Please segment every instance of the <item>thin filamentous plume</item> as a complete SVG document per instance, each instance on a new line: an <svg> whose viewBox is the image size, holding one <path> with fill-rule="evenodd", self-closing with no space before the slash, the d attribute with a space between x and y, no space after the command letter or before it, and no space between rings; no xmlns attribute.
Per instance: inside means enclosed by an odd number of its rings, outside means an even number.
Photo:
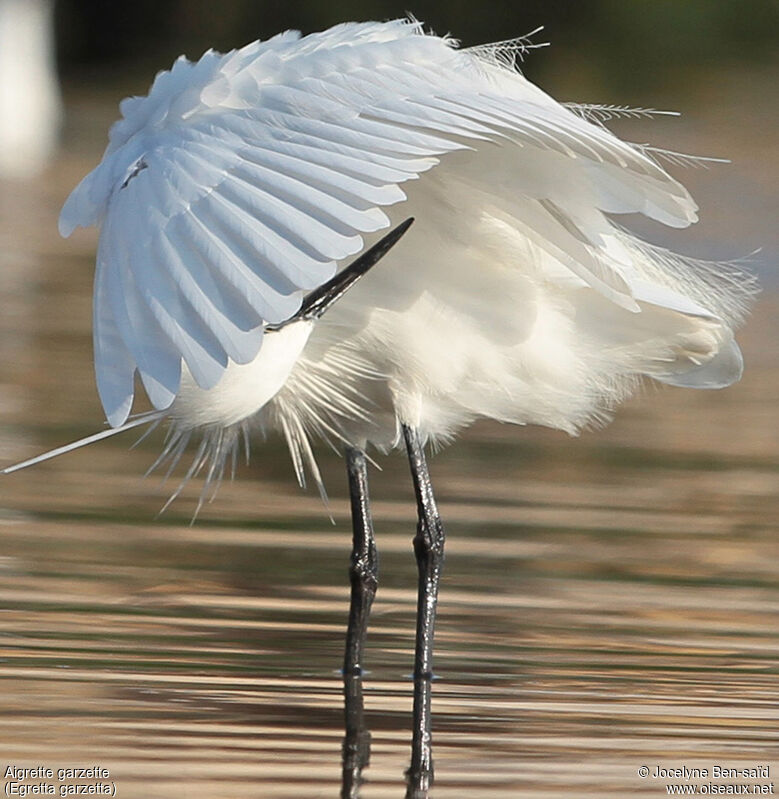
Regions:
<svg viewBox="0 0 779 799"><path fill-rule="evenodd" d="M158 425L164 417L163 413L156 411L134 416L120 426L107 429L49 451L21 462L5 468L0 471L3 474L9 474L38 464L58 456L66 454L78 449L143 425L149 424Z"/></svg>
<svg viewBox="0 0 779 799"><path fill-rule="evenodd" d="M327 492L310 441L313 436L327 445L338 455L349 441L345 424L359 420L369 427L373 424L371 416L371 400L360 392L358 380L381 380L381 375L347 346L340 345L335 341L321 361L317 363L308 363L304 356L299 362L299 366L275 399L268 419L261 422L268 427L281 426L292 458L299 485L304 488L306 484L306 466L314 480L320 495L326 502Z"/></svg>
<svg viewBox="0 0 779 799"><path fill-rule="evenodd" d="M164 421L164 416L155 414L156 418L153 418L144 432L130 445L130 449L136 449L156 431Z"/></svg>
<svg viewBox="0 0 779 799"><path fill-rule="evenodd" d="M464 51L474 54L481 60L503 68L514 70L518 69L518 63L522 62L530 51L547 47L551 42L535 42L531 39L545 29L543 25L522 36L484 45L479 45L468 48Z"/></svg>
<svg viewBox="0 0 779 799"><path fill-rule="evenodd" d="M677 117L681 114L676 111L605 104L563 103L565 107L590 122L605 127L607 122L617 119L652 119L659 116ZM661 161L675 166L684 167L690 166L707 168L709 164L725 164L730 163L729 159L707 156L701 156L675 151L665 148L654 146L648 143L640 143L630 142L631 146L661 166Z"/></svg>
<svg viewBox="0 0 779 799"><path fill-rule="evenodd" d="M729 261L700 259L675 253L669 249L638 238L622 228L617 228L619 241L640 258L644 272L660 285L670 288L682 286L686 295L702 305L706 305L716 315L730 320L735 327L744 322L760 289L756 276L749 268L750 259L755 253Z"/></svg>
<svg viewBox="0 0 779 799"><path fill-rule="evenodd" d="M211 503L215 499L220 485L224 478L228 463L230 464L230 478L234 478L239 453L242 443L248 449L244 436L245 421L226 428L211 428L202 432L200 442L184 475L161 509L159 515L163 514L181 494L191 480L197 477L205 470L203 481L191 522L195 522L206 502ZM161 453L145 473L146 477L162 467L166 467L162 482L167 482L184 456L193 436L191 431L170 424Z"/></svg>
<svg viewBox="0 0 779 799"><path fill-rule="evenodd" d="M611 120L671 115L654 109L559 103L522 76L518 62L536 46L527 37L466 49L409 18L380 23L348 23L305 37L292 31L222 54L209 50L195 63L182 57L156 78L147 96L124 100L101 164L71 193L59 221L66 237L78 226L101 226L94 290L94 347L98 394L113 429L7 469L11 471L145 423L169 425L162 452L154 465L175 472L194 444L192 458L166 508L197 475L204 479L195 516L252 440L280 433L286 441L298 483L313 482L326 501L325 483L314 453L320 443L345 453L352 515L351 608L344 674L360 678L367 619L379 577L368 495L368 454L406 449L417 505L416 559L419 577L410 796L424 797L432 780L430 689L435 611L444 555L444 531L433 494L424 448L443 446L477 419L547 426L573 434L607 422L620 404L647 381L697 389L721 389L740 379L744 363L734 335L755 295L755 281L738 267L689 259L643 241L619 225L620 217L637 213L673 229L696 223L699 206L663 164L708 161L618 139L606 126ZM130 420L138 377L154 410Z"/></svg>
<svg viewBox="0 0 779 799"><path fill-rule="evenodd" d="M707 168L712 164L726 164L730 163L730 159L708 156L699 156L691 154L679 152L642 143L632 143L632 145L657 163L662 162L681 167Z"/></svg>
<svg viewBox="0 0 779 799"><path fill-rule="evenodd" d="M630 119L652 119L659 116L677 117L681 115L678 111L608 104L578 103L562 103L562 105L586 120L592 122L603 123L617 119L625 118Z"/></svg>

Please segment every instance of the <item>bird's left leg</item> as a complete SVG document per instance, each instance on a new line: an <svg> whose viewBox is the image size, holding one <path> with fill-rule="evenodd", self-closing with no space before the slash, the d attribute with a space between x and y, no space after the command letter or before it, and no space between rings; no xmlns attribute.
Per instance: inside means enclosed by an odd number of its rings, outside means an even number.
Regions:
<svg viewBox="0 0 779 799"><path fill-rule="evenodd" d="M414 545L418 568L418 594L414 681L413 727L411 764L408 774L408 798L426 797L433 780L431 695L433 643L439 585L443 567L445 535L443 525L437 509L423 448L416 428L403 424L403 429L417 502L418 522Z"/></svg>
<svg viewBox="0 0 779 799"><path fill-rule="evenodd" d="M368 766L370 757L370 733L365 725L362 682L363 654L369 616L377 588L378 562L369 504L366 457L362 450L348 446L345 453L349 483L353 531L353 545L350 568L351 598L343 672L345 708L345 735L343 746L342 799L355 799L359 796L363 769Z"/></svg>
<svg viewBox="0 0 779 799"><path fill-rule="evenodd" d="M350 567L351 598L344 664L344 674L361 674L363 669L363 652L367 631L367 625L378 582L378 561L369 502L366 455L360 448L347 447L345 451L349 484L353 533L353 544Z"/></svg>

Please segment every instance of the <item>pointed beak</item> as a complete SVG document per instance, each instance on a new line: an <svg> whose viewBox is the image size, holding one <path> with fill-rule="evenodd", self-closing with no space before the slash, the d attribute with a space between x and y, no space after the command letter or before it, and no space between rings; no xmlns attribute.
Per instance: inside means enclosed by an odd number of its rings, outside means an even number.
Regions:
<svg viewBox="0 0 779 799"><path fill-rule="evenodd" d="M365 274L386 255L407 231L414 222L414 218L409 218L395 228L378 242L366 251L355 261L309 294L304 300L299 311L288 320L278 325L268 327L268 329L277 329L293 322L304 320L315 320L320 318L330 306L342 296Z"/></svg>

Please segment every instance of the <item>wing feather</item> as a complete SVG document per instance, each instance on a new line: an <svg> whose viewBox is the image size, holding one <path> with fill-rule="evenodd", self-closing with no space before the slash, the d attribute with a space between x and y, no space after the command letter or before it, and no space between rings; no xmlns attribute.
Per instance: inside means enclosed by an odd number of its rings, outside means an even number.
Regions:
<svg viewBox="0 0 779 799"><path fill-rule="evenodd" d="M77 187L62 210L61 230L102 221L95 292L95 355L100 395L111 424L122 424L131 407L133 375L137 369L155 408L166 408L179 390L182 360L202 388L216 384L230 360L247 364L260 350L264 324L284 322L299 309L303 294L333 276L338 262L364 248L363 236L390 225L384 208L407 199L401 186L447 159L477 189L488 185L515 217L518 226L576 276L622 307L637 309L623 265L609 257L599 236L598 214L640 212L677 227L695 220L695 205L685 190L642 152L556 103L515 71L490 60L482 51L458 51L452 41L422 34L420 24L398 21L382 24L347 25L303 38L288 33L222 56L210 50L197 64L180 59L170 72L160 74L147 97L124 102L102 164Z"/></svg>
<svg viewBox="0 0 779 799"><path fill-rule="evenodd" d="M141 298L129 260L130 256L124 230L118 233L113 228L112 220L109 216L101 238L106 237L106 247L105 290L115 324L126 347L132 354L150 400L156 408L163 409L169 406L177 394L180 378L181 358L162 331L153 315ZM124 203L116 201L115 205L120 212Z"/></svg>
<svg viewBox="0 0 779 799"><path fill-rule="evenodd" d="M180 354L198 384L203 388L214 387L228 363L227 354L210 326L205 325L185 298L162 264L166 253L158 237L147 243L140 237L131 242L129 254L136 286L143 286L142 299L175 352Z"/></svg>
<svg viewBox="0 0 779 799"><path fill-rule="evenodd" d="M268 263L259 252L255 254L256 258L251 262L242 254L240 240L235 238L232 231L240 222L232 213L232 207L226 203L211 202L178 217L171 222L179 221L181 235L191 236L202 256L214 267L214 271L237 290L265 321L272 323L283 321L294 313L300 303L300 298L293 294L285 294L280 289L288 290L290 283L278 270L264 272L263 279L258 279L252 269L253 264L259 269Z"/></svg>
<svg viewBox="0 0 779 799"><path fill-rule="evenodd" d="M354 159L343 171L358 180L377 186L404 180L435 165L439 160L432 157L416 157L399 153L389 154L368 149L346 146L342 142L296 131L286 124L289 120L277 115L260 117L259 112L242 112L228 115L210 123L220 130L235 135L242 141L271 152L298 153L303 159L314 158L313 163L332 167L340 172L339 159L329 160L331 155ZM382 168L396 172L388 174L377 171Z"/></svg>
<svg viewBox="0 0 779 799"><path fill-rule="evenodd" d="M353 245L355 237L352 231L373 232L388 225L387 215L374 206L361 209L355 208L337 196L305 183L300 179L278 169L278 158L266 159L277 168L272 168L249 159L236 170L235 176L250 188L261 184L266 195L283 204L282 210L291 209L304 225L312 224L326 226L325 235L337 234L342 238L335 243L335 250L340 254L346 241Z"/></svg>
<svg viewBox="0 0 779 799"><path fill-rule="evenodd" d="M216 280L199 253L190 250L188 243L176 236L175 231L168 229L159 240L160 262L167 270L182 296L201 320L214 335L229 358L238 363L246 363L256 355L262 338L261 319L246 302L238 302L236 298L229 296L223 281Z"/></svg>
<svg viewBox="0 0 779 799"><path fill-rule="evenodd" d="M296 247L300 252L304 252L314 261L313 270L315 274L320 271L317 267L322 263L358 252L362 247L362 238L354 233L355 225L349 225L350 235L342 233L343 225L329 225L323 214L314 206L309 205L308 209L301 207L299 196L287 193L286 197L279 196L278 183L283 182L283 176L274 176L268 171L248 163L236 170L222 183L218 191L228 191L257 219L261 219L268 227L278 231L283 241ZM301 260L301 256L296 254L294 260L290 259L293 264ZM277 191L272 191L272 182L276 182Z"/></svg>
<svg viewBox="0 0 779 799"><path fill-rule="evenodd" d="M358 151L344 147L328 147L326 143L301 137L296 141L289 140L268 142L262 148L254 147L245 151L244 158L256 164L269 167L304 181L310 189L316 190L357 210L371 210L376 206L390 205L405 199L405 195L397 184L416 177L423 169L410 167L405 171L377 164L359 156ZM424 169L430 168L435 163L426 163Z"/></svg>
<svg viewBox="0 0 779 799"><path fill-rule="evenodd" d="M134 390L134 377L136 362L132 354L125 344L121 333L115 321L108 292L107 277L111 269L107 253L107 239L102 236L98 250L94 292L93 321L94 356L97 380L98 393L110 424L115 427L123 423L129 414L132 406Z"/></svg>
<svg viewBox="0 0 779 799"><path fill-rule="evenodd" d="M236 254L241 252L241 242L250 241L258 246L254 260L244 251L246 265L252 272L263 270L258 286L263 282L278 295L290 294L297 285L306 289L325 281L322 275L334 273L334 263L318 259L310 247L307 252L296 247L295 239L287 240L284 236L287 231L283 225L275 225L271 215L255 216L245 192L232 183L220 187L212 192L202 209L217 219L222 232L231 235L224 240ZM266 314L262 314L267 321L272 321ZM304 246L303 240L297 239Z"/></svg>
<svg viewBox="0 0 779 799"><path fill-rule="evenodd" d="M146 170L137 176L138 199L142 201L150 218L145 220L140 214L127 216L128 235L127 239L128 261L136 286L144 287L139 292L140 298L151 312L160 330L176 352L180 353L199 385L204 388L214 387L228 363L227 354L213 331L213 326L204 324L171 277L164 260L172 254L165 248L159 235L146 239L147 230L156 228L154 222L161 206L159 199L160 183Z"/></svg>

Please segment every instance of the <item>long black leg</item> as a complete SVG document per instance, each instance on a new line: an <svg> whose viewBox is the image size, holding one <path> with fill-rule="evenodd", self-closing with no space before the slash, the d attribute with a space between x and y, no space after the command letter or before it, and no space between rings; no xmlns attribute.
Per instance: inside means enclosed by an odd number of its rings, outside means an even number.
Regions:
<svg viewBox="0 0 779 799"><path fill-rule="evenodd" d="M402 425L417 502L418 524L414 544L419 576L414 677L413 729L411 766L409 770L407 799L425 799L433 780L432 741L431 736L431 683L433 676L432 662L437 599L444 558L445 534L436 504L424 453L417 431L408 425Z"/></svg>
<svg viewBox="0 0 779 799"><path fill-rule="evenodd" d="M358 799L362 782L362 770L368 766L370 757L370 733L365 725L362 681L363 653L369 616L377 586L378 562L369 505L366 458L361 450L347 447L346 454L353 528L353 545L350 568L351 598L344 664L345 736L343 744L342 799Z"/></svg>
<svg viewBox="0 0 779 799"><path fill-rule="evenodd" d="M348 446L345 453L349 483L353 532L353 546L350 566L351 598L344 664L344 674L362 674L363 652L369 615L376 591L378 578L378 561L369 502L366 457L362 450Z"/></svg>

